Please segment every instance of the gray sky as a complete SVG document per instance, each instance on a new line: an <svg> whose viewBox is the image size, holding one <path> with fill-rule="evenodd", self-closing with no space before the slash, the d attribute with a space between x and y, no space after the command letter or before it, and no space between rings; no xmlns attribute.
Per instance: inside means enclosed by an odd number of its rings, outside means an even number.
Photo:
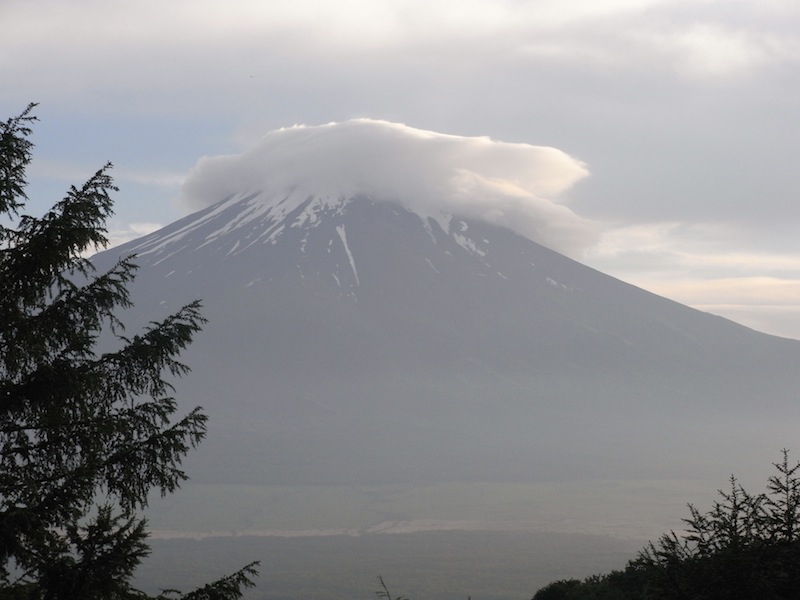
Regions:
<svg viewBox="0 0 800 600"><path fill-rule="evenodd" d="M0 5L0 119L18 114L29 101L39 101L35 161L30 173L31 213L42 210L111 159L119 188L113 227L115 240L140 235L186 214L189 205L180 201L181 184L201 156L247 152L269 131L298 124L316 125L364 117L462 137L486 136L498 142L555 147L585 166L589 173L560 194L558 204L598 233L575 257L588 265L665 296L771 333L800 338L800 209L795 197L800 186L800 4L793 0L235 0L117 0L1 0Z"/></svg>

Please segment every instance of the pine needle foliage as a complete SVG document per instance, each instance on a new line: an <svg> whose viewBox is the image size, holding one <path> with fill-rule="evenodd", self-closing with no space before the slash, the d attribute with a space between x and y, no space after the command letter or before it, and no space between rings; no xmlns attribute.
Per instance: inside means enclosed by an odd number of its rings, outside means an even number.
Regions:
<svg viewBox="0 0 800 600"><path fill-rule="evenodd" d="M204 324L199 302L192 302L164 320L150 323L141 333L128 337L116 314L132 305L127 287L135 275L134 257L122 259L108 272L96 273L86 253L107 244L106 221L112 213L114 186L108 163L80 187L74 187L41 218L22 214L26 201L26 168L31 162L33 145L30 140L35 104L31 104L18 116L0 124L0 462L0 599L146 599L131 583L136 568L148 552L146 522L141 514L153 489L164 495L175 491L186 478L181 461L205 436L207 417L198 407L179 417L171 381L189 371L177 358ZM234 574L185 595L170 590L158 599L223 600L239 598L256 574L254 563ZM97 348L101 334L117 340L116 350L100 353Z"/></svg>

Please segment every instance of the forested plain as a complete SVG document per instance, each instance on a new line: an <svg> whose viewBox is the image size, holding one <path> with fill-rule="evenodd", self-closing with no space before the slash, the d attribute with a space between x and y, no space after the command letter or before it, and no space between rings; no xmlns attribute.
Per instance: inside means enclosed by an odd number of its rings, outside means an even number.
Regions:
<svg viewBox="0 0 800 600"><path fill-rule="evenodd" d="M251 598L369 598L368 589L380 591L375 572L399 594L417 600L471 598L528 598L532 592L534 600L734 599L789 600L800 596L800 463L791 461L788 450L784 450L762 492L750 492L732 475L707 510L690 503L681 529L669 531L644 544L609 536L532 532L434 531L411 533L361 533L291 537L271 536L246 536L210 537L199 540L173 539L159 540L154 548L166 558L146 565L140 574L153 586L168 586L170 576L189 581L227 567L207 557L222 556L233 564L243 556L256 554L266 564L264 584L250 594Z"/></svg>
<svg viewBox="0 0 800 600"><path fill-rule="evenodd" d="M596 535L537 533L440 531L403 534L339 535L299 537L265 537L247 536L192 539L155 539L151 541L152 555L138 570L138 582L146 590L153 591L179 583L188 586L228 572L245 560L260 560L260 574L256 588L245 592L245 598L279 600L353 600L374 598L379 588L378 575L383 577L393 596L404 596L414 600L498 600L529 599L537 589L556 579L581 578L592 573L608 571L625 563L644 543L640 540L623 540Z"/></svg>

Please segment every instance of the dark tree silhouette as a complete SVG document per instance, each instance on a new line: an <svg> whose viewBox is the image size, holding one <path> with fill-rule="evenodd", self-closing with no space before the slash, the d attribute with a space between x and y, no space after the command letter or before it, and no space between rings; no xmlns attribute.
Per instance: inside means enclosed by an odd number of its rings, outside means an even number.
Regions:
<svg viewBox="0 0 800 600"><path fill-rule="evenodd" d="M554 582L535 593L534 600L628 599L679 600L741 599L790 600L800 597L800 463L790 464L788 450L782 450L782 460L774 464L776 474L769 476L765 493L752 494L743 488L734 477L730 478L728 491L719 490L719 498L706 513L689 504L690 516L685 520L686 530L680 534L669 532L647 546L622 570L580 581L575 580Z"/></svg>
<svg viewBox="0 0 800 600"><path fill-rule="evenodd" d="M141 514L153 489L172 494L186 477L181 467L182 458L205 436L206 418L199 407L176 419L177 407L169 380L189 371L177 358L204 322L197 301L128 338L116 312L131 305L126 286L134 277L135 266L131 259L122 260L108 272L97 274L84 254L107 243L105 221L112 213L110 163L79 188L74 187L41 218L20 214L26 202L26 169L31 161L33 103L19 116L0 124L0 598L87 599L148 598L130 583L137 565L148 552L146 523ZM186 595L166 591L158 598L237 599L255 576L255 562L232 575ZM99 354L96 342L105 331L117 341L116 350Z"/></svg>

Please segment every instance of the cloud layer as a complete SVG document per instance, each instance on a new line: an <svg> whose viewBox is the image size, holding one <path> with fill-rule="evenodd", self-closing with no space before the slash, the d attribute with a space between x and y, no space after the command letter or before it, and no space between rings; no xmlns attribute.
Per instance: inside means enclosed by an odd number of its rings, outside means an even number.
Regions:
<svg viewBox="0 0 800 600"><path fill-rule="evenodd" d="M396 202L424 216L454 215L488 221L508 228L558 251L575 256L596 239L590 223L559 202L565 192L589 172L580 161L555 148L494 141L487 137L463 137L426 131L395 123L366 119L355 120L318 126L298 126L271 131L256 144L241 154L205 157L198 161L183 186L182 201L192 209L198 209L240 192L257 190L279 195L298 189L309 194L346 198L362 194L379 201Z"/></svg>

